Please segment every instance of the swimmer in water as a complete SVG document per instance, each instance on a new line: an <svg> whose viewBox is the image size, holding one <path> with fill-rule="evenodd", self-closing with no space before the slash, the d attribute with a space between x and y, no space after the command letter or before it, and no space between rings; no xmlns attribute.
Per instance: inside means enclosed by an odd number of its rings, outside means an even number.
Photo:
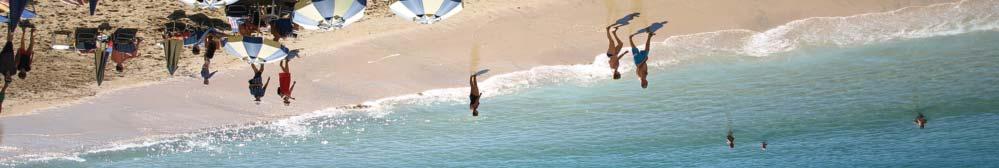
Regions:
<svg viewBox="0 0 999 168"><path fill-rule="evenodd" d="M918 113L920 114L914 119L914 123L921 129L923 129L925 126L927 122L926 118L925 117L922 113Z"/></svg>
<svg viewBox="0 0 999 168"><path fill-rule="evenodd" d="M727 140L727 144L728 144L730 148L734 148L735 144L734 143L735 138L734 137L733 132L731 129L728 133Z"/></svg>

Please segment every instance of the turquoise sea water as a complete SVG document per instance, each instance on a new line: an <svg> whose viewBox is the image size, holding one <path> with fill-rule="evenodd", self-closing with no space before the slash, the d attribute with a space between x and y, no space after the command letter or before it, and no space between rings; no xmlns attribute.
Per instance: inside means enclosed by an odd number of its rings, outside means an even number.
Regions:
<svg viewBox="0 0 999 168"><path fill-rule="evenodd" d="M733 54L689 59L677 64L652 69L649 89L643 90L630 70L620 81L603 77L584 82L574 81L555 82L483 98L480 117L471 117L464 100L396 104L391 107L359 111L329 111L294 120L187 135L138 145L79 154L75 159L56 159L23 163L19 167L672 167L966 167L999 165L999 77L999 32L987 31L956 35L895 41L848 47L805 47L764 57L755 57ZM924 113L930 121L926 129L919 129L911 122L918 112ZM734 130L737 147L727 148L724 138L729 128ZM760 141L769 141L769 151L760 151ZM653 51L652 59L664 58Z"/></svg>

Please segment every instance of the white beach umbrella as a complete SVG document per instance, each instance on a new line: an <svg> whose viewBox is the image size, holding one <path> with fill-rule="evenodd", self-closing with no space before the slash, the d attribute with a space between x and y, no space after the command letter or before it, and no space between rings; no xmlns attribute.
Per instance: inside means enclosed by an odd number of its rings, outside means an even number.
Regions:
<svg viewBox="0 0 999 168"><path fill-rule="evenodd" d="M250 37L235 35L229 35L224 42L225 46L224 47L225 51L229 54L253 64L260 64L276 62L284 59L288 54L289 50L279 43L279 42L258 37Z"/></svg>
<svg viewBox="0 0 999 168"><path fill-rule="evenodd" d="M459 12L463 9L462 0L399 0L399 1L390 5L390 8L396 15L408 20L423 24L431 24L448 18Z"/></svg>
<svg viewBox="0 0 999 168"><path fill-rule="evenodd" d="M179 0L184 4L192 6L203 9L216 9L223 8L226 6L224 5L229 5L237 2L240 0Z"/></svg>
<svg viewBox="0 0 999 168"><path fill-rule="evenodd" d="M295 5L295 10L293 14L293 22L306 29L314 30L318 29L322 30L337 29L341 28L359 20L363 17L367 2L366 0L300 0Z"/></svg>

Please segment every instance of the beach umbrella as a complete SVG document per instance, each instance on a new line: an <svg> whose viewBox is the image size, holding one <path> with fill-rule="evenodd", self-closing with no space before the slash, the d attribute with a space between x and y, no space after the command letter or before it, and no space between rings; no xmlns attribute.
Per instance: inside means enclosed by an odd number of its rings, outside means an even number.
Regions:
<svg viewBox="0 0 999 168"><path fill-rule="evenodd" d="M11 32L15 31L16 28L21 19L22 14L29 0L11 0L7 2L9 3L8 25L8 31Z"/></svg>
<svg viewBox="0 0 999 168"><path fill-rule="evenodd" d="M396 15L408 20L411 20L423 24L431 24L447 18L461 11L463 7L461 0L400 0L390 5L390 8Z"/></svg>
<svg viewBox="0 0 999 168"><path fill-rule="evenodd" d="M332 28L338 29L350 24L359 20L364 16L364 12L367 3L366 0L300 0L295 5L295 10L293 13L293 22L306 29L314 30L319 29L324 30L328 30Z"/></svg>
<svg viewBox="0 0 999 168"><path fill-rule="evenodd" d="M289 50L276 41L266 39L259 37L251 37L236 35L229 35L224 41L224 48L227 53L250 63L259 64L275 62L282 60L288 55Z"/></svg>
<svg viewBox="0 0 999 168"><path fill-rule="evenodd" d="M183 41L176 39L171 39L164 42L166 58L166 62L168 73L173 76L178 67L178 62L180 55L181 49L183 45Z"/></svg>
<svg viewBox="0 0 999 168"><path fill-rule="evenodd" d="M92 17L95 13L96 9L98 1L99 0L89 0L89 13Z"/></svg>
<svg viewBox="0 0 999 168"><path fill-rule="evenodd" d="M227 5L233 4L239 1L240 0L179 0L183 3L187 5L192 6L203 9L217 9L225 7Z"/></svg>

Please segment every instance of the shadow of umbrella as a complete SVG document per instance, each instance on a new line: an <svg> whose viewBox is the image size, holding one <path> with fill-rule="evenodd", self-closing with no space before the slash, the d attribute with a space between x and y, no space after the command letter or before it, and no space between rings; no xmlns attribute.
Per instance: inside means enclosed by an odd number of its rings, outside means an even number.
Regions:
<svg viewBox="0 0 999 168"><path fill-rule="evenodd" d="M629 14L620 19L618 19L615 23L615 25L622 26L629 25L631 20L632 20L636 17L639 17L640 15L640 13L636 13L638 12L630 14Z"/></svg>
<svg viewBox="0 0 999 168"><path fill-rule="evenodd" d="M186 17L196 24L200 26L225 30L231 28L226 20L212 18L202 13L191 15Z"/></svg>
<svg viewBox="0 0 999 168"><path fill-rule="evenodd" d="M176 20L187 17L186 12L183 10L175 10L170 14L166 17L170 20Z"/></svg>
<svg viewBox="0 0 999 168"><path fill-rule="evenodd" d="M639 34L649 32L654 33L664 27L665 26L663 25L668 23L668 21L662 21L664 22L659 22L651 24L650 26L645 29L642 29L635 33L633 34Z"/></svg>

